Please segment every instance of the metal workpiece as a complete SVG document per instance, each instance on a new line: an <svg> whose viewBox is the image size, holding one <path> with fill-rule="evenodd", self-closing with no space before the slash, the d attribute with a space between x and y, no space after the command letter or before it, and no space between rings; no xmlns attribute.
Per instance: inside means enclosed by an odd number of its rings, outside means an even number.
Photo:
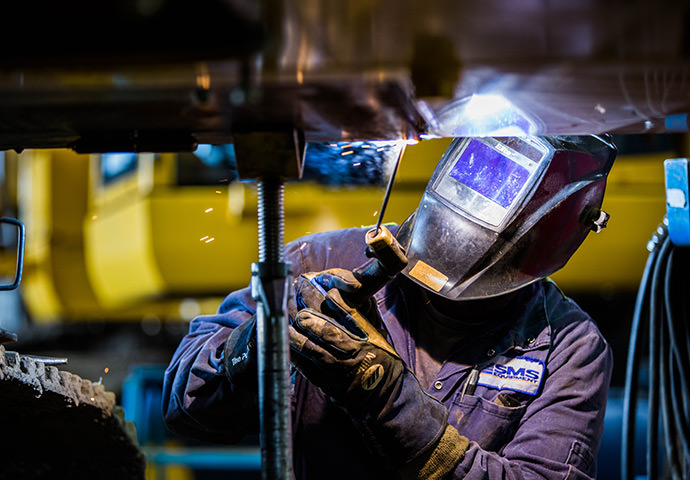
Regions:
<svg viewBox="0 0 690 480"><path fill-rule="evenodd" d="M185 0L153 1L143 13L131 7L139 2L104 1L99 4L98 22L93 22L93 5L83 0L69 0L49 8L36 0L0 5L5 18L32 18L31 26L18 22L8 26L7 37L20 38L33 29L52 39L47 43L21 42L4 52L0 78L0 148L74 147L84 151L108 151L113 148L185 150L196 143L231 144L238 132L272 130L278 125L298 125L309 142L413 138L424 133L445 136L487 135L520 131L533 134L641 133L686 130L688 122L674 119L690 111L688 75L688 38L684 29L690 1L638 0L627 2L535 2L517 5L512 1L475 2L392 0L338 2L330 0L281 1L213 0L201 4ZM139 31L135 39L122 32Z"/></svg>

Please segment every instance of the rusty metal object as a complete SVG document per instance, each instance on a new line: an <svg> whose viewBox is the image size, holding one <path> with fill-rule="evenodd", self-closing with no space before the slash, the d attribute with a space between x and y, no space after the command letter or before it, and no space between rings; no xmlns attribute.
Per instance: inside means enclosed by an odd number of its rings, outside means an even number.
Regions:
<svg viewBox="0 0 690 480"><path fill-rule="evenodd" d="M0 422L3 426L3 475L7 478L47 479L62 478L144 479L145 458L136 443L133 426L124 421L121 408L116 405L115 394L74 374L60 370L29 356L9 354L0 345Z"/></svg>
<svg viewBox="0 0 690 480"><path fill-rule="evenodd" d="M2 328L0 328L0 344L12 343L17 341L18 337L16 333L10 331Z"/></svg>
<svg viewBox="0 0 690 480"><path fill-rule="evenodd" d="M31 360L35 362L39 362L47 366L63 365L68 363L68 359L64 358L44 356L25 354L20 354L17 352L5 350L5 356L8 360L8 362L12 362L16 363L21 362L21 358L26 358Z"/></svg>

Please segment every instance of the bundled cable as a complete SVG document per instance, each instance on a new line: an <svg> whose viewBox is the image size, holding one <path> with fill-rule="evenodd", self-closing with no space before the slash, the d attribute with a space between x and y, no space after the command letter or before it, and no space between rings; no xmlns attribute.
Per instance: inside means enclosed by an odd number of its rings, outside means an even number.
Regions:
<svg viewBox="0 0 690 480"><path fill-rule="evenodd" d="M688 307L690 303L690 280L687 274L690 263L690 249L674 245L669 238L666 225L661 224L648 244L649 254L638 291L633 318L627 361L623 416L622 451L621 464L622 480L634 479L634 441L636 408L640 370L639 359L644 354L643 343L648 340L649 375L648 396L648 421L646 453L647 479L659 479L659 462L658 453L662 444L665 455L665 477L675 479L690 479L690 402L688 389L690 381L690 332L688 322ZM661 444L659 436L660 430L663 434Z"/></svg>

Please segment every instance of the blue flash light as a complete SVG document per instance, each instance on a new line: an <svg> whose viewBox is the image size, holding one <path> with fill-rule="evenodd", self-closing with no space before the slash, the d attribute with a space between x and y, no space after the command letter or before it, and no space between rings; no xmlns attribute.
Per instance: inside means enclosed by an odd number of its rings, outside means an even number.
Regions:
<svg viewBox="0 0 690 480"><path fill-rule="evenodd" d="M527 114L501 95L495 94L476 94L469 97L452 102L439 110L431 123L435 125L437 130L431 133L443 136L461 137L474 136L517 136L532 135L537 133L537 125Z"/></svg>

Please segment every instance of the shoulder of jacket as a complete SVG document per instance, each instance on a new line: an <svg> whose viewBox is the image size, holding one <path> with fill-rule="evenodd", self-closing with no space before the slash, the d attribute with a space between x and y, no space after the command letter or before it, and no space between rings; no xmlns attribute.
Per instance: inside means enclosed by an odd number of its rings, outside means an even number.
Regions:
<svg viewBox="0 0 690 480"><path fill-rule="evenodd" d="M347 228L309 234L294 240L286 244L285 251L286 260L292 264L293 275L310 271L319 271L324 269L336 267L350 269L357 267L366 259L365 251L366 249L365 236L367 228Z"/></svg>
<svg viewBox="0 0 690 480"><path fill-rule="evenodd" d="M595 336L604 340L593 318L586 312L573 300L565 295L561 289L550 279L543 280L545 309L552 336L557 343L558 338L577 336Z"/></svg>

